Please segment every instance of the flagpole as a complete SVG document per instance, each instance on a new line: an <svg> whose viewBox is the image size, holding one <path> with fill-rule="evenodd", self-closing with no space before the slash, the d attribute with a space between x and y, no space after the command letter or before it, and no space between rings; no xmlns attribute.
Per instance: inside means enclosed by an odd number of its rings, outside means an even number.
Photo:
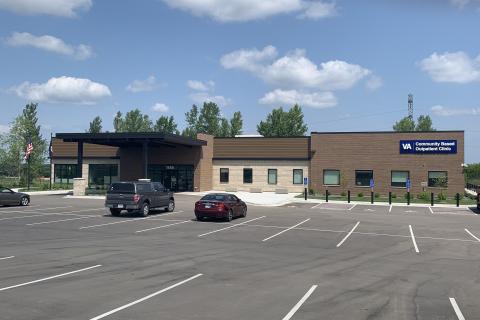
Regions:
<svg viewBox="0 0 480 320"><path fill-rule="evenodd" d="M52 131L51 133L49 149L50 166L49 168L50 172L50 190L52 190L52 177L53 179L52 174Z"/></svg>
<svg viewBox="0 0 480 320"><path fill-rule="evenodd" d="M30 190L30 155L28 155L27 162L27 190Z"/></svg>

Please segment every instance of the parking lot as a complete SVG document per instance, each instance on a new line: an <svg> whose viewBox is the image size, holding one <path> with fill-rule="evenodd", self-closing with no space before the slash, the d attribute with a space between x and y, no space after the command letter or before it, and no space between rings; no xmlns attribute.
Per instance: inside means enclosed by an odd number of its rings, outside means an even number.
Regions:
<svg viewBox="0 0 480 320"><path fill-rule="evenodd" d="M113 218L106 211L101 200L67 199L60 196L34 196L30 207L0 207L0 319L257 319L480 319L480 306L477 299L480 294L480 216L468 209L432 207L294 203L281 207L249 207L247 217L229 222L197 222L192 211L195 196L176 196L176 210L171 213L157 212L146 218L129 215Z"/></svg>

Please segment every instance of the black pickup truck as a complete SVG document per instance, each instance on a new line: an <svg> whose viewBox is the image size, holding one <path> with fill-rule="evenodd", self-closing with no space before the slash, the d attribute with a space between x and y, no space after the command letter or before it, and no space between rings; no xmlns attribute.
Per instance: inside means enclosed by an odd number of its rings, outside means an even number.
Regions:
<svg viewBox="0 0 480 320"><path fill-rule="evenodd" d="M112 183L107 192L105 203L105 206L109 208L112 215L116 216L120 215L122 210L126 210L129 212L137 212L144 216L148 216L151 209L163 208L166 211L172 212L175 207L174 195L159 182L153 182L135 181L133 182L118 182Z"/></svg>

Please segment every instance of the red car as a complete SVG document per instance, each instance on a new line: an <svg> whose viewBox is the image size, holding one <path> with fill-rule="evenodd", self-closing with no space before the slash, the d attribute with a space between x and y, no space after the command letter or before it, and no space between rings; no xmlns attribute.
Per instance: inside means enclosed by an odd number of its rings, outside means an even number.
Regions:
<svg viewBox="0 0 480 320"><path fill-rule="evenodd" d="M246 217L247 211L247 205L233 194L221 193L214 193L206 195L196 202L194 212L197 220L200 220L208 218L219 219L225 219L226 221L230 221L236 217Z"/></svg>

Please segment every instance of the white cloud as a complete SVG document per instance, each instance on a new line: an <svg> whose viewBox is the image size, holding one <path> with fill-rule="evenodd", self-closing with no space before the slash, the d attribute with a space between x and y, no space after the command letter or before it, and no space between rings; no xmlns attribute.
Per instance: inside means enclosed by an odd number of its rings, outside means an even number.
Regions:
<svg viewBox="0 0 480 320"><path fill-rule="evenodd" d="M168 5L173 8L189 12L196 16L207 16L221 22L238 22L262 19L268 17L280 14L285 14L295 12L302 12L301 17L317 19L332 15L336 12L334 2L325 2L321 0L308 1L304 0L209 0L162 0Z"/></svg>
<svg viewBox="0 0 480 320"><path fill-rule="evenodd" d="M268 46L260 51L256 49L248 50L243 49L229 53L223 56L220 61L224 68L246 70L261 78L267 83L279 88L313 88L323 90L343 90L351 88L359 81L371 74L371 71L358 65L348 63L344 61L336 60L329 61L322 63L318 66L305 56L305 50L297 49L278 59L270 63L265 63L274 58L277 52L274 46Z"/></svg>
<svg viewBox="0 0 480 320"><path fill-rule="evenodd" d="M381 77L374 75L373 75L367 80L366 85L367 89L371 90L372 91L376 90L381 87L383 86L383 81Z"/></svg>
<svg viewBox="0 0 480 320"><path fill-rule="evenodd" d="M209 94L206 92L198 92L190 94L190 99L195 103L200 105L204 103L205 102L212 102L216 103L219 107L224 107L228 106L232 104L231 100L220 95L213 95Z"/></svg>
<svg viewBox="0 0 480 320"><path fill-rule="evenodd" d="M151 109L156 112L165 113L169 111L169 108L166 104L162 103L155 103L157 104L153 105Z"/></svg>
<svg viewBox="0 0 480 320"><path fill-rule="evenodd" d="M10 131L10 127L11 126L7 125L0 124L0 134L4 134L9 132Z"/></svg>
<svg viewBox="0 0 480 320"><path fill-rule="evenodd" d="M18 14L27 15L48 15L68 17L75 17L78 11L88 11L92 5L92 0L0 0L0 9L11 11Z"/></svg>
<svg viewBox="0 0 480 320"><path fill-rule="evenodd" d="M187 83L187 85L190 89L198 91L210 91L214 89L215 84L213 81L209 81L205 82L194 80L188 80Z"/></svg>
<svg viewBox="0 0 480 320"><path fill-rule="evenodd" d="M469 55L462 51L452 53L446 52L442 54L433 53L430 57L426 58L420 62L420 68L429 74L433 81L438 82L467 83L475 81L480 81L480 55L473 59Z"/></svg>
<svg viewBox="0 0 480 320"><path fill-rule="evenodd" d="M453 108L445 107L440 105L436 105L431 108L432 113L438 116L473 116L480 115L480 108Z"/></svg>
<svg viewBox="0 0 480 320"><path fill-rule="evenodd" d="M126 87L126 90L131 92L134 93L152 91L159 87L160 86L154 76L149 76L147 79L143 80L135 80Z"/></svg>
<svg viewBox="0 0 480 320"><path fill-rule="evenodd" d="M269 92L263 97L258 102L262 104L277 105L284 105L291 106L295 104L300 104L298 105L309 107L321 109L336 106L337 102L336 98L332 92L318 92L310 93L300 92L296 90L286 90L276 89L276 90Z"/></svg>
<svg viewBox="0 0 480 320"><path fill-rule="evenodd" d="M325 2L320 1L316 2L305 2L304 6L306 11L299 16L302 18L319 19L334 16L337 14L337 10L335 2Z"/></svg>
<svg viewBox="0 0 480 320"><path fill-rule="evenodd" d="M63 40L50 35L36 36L26 32L14 32L11 36L6 39L5 43L10 46L17 47L24 47L28 46L37 48L43 50L69 56L79 60L84 60L93 56L93 51L91 47L87 45L81 44L77 46L70 45L64 42Z"/></svg>
<svg viewBox="0 0 480 320"><path fill-rule="evenodd" d="M27 100L38 102L67 103L86 104L93 104L102 98L112 96L108 86L86 79L62 76L57 78L50 78L47 82L38 84L36 83L25 82L17 86L10 88L9 91L14 93L18 96Z"/></svg>
<svg viewBox="0 0 480 320"><path fill-rule="evenodd" d="M470 0L450 0L450 2L451 4L459 9L462 9L470 3Z"/></svg>

